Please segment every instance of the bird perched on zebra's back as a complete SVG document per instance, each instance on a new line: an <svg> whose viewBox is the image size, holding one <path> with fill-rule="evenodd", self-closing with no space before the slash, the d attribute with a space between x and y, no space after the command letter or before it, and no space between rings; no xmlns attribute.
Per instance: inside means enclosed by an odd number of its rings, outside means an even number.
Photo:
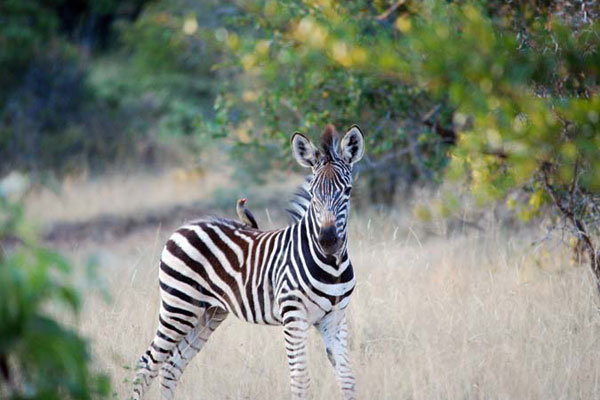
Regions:
<svg viewBox="0 0 600 400"><path fill-rule="evenodd" d="M255 229L258 229L258 225L254 216L249 209L246 208L246 204L247 198L242 198L238 200L236 207L237 214L241 221L247 225Z"/></svg>

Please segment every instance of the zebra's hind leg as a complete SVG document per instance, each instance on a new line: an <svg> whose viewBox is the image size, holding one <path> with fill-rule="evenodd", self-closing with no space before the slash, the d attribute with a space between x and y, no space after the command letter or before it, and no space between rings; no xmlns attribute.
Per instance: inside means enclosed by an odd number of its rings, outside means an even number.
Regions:
<svg viewBox="0 0 600 400"><path fill-rule="evenodd" d="M211 335L224 320L228 316L228 312L222 308L212 307L206 310L199 319L197 326L186 335L177 345L172 352L171 356L163 365L160 372L161 378L161 397L164 399L173 399L175 389L178 382L186 367L193 357L200 351Z"/></svg>
<svg viewBox="0 0 600 400"><path fill-rule="evenodd" d="M316 326L323 338L325 344L327 355L331 363L335 370L337 379L345 400L356 399L355 386L355 379L352 372L347 351L347 339L348 333L345 315L344 311L340 311L329 314L316 324Z"/></svg>
<svg viewBox="0 0 600 400"><path fill-rule="evenodd" d="M191 312L167 305L163 300L160 307L159 316L159 325L155 336L149 347L139 359L136 370L136 377L134 381L133 390L131 398L134 400L139 400L143 398L144 394L150 385L153 379L157 376L162 365L170 358L175 347L197 324L198 320Z"/></svg>

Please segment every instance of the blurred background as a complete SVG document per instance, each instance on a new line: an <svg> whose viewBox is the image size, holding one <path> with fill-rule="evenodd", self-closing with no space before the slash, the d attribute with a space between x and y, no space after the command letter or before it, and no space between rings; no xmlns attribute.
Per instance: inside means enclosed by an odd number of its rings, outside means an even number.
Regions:
<svg viewBox="0 0 600 400"><path fill-rule="evenodd" d="M337 2L326 0L121 0L0 0L0 294L0 398L126 398L136 359L153 337L158 306L157 267L161 247L172 230L185 221L209 213L234 217L235 200L245 196L263 229L287 225L284 207L305 174L290 156L289 137L297 130L315 139L329 122L341 132L358 123L366 138L366 155L356 167L349 249L359 281L350 311L351 345L361 399L592 398L600 396L600 368L594 355L598 352L600 173L600 6L593 0L522 1L360 0ZM185 374L179 392L182 398L244 399L289 396L285 356L278 330L248 326L230 319ZM337 394L332 373L316 338L311 348L314 398L331 399Z"/></svg>

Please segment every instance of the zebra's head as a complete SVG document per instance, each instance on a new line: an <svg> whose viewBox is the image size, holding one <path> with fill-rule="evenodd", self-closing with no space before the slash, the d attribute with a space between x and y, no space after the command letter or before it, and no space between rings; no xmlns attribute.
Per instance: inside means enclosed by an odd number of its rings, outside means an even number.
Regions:
<svg viewBox="0 0 600 400"><path fill-rule="evenodd" d="M344 136L340 142L338 134L332 125L328 125L322 135L320 148L315 147L305 136L299 133L295 133L291 140L294 157L301 166L311 168L314 176L308 190L310 194L315 226L318 235L317 240L323 252L331 255L339 252L346 241L346 229L349 212L349 202L352 185L352 165L362 158L364 151L364 143L363 134L355 124Z"/></svg>

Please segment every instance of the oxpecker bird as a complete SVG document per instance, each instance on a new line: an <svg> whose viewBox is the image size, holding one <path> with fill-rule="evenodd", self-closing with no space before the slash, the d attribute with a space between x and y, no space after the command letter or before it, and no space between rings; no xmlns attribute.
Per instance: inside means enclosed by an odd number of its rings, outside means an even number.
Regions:
<svg viewBox="0 0 600 400"><path fill-rule="evenodd" d="M247 200L246 198L242 198L237 201L236 209L238 216L242 222L251 227L258 230L258 225L255 218L251 212L247 209L245 204Z"/></svg>

